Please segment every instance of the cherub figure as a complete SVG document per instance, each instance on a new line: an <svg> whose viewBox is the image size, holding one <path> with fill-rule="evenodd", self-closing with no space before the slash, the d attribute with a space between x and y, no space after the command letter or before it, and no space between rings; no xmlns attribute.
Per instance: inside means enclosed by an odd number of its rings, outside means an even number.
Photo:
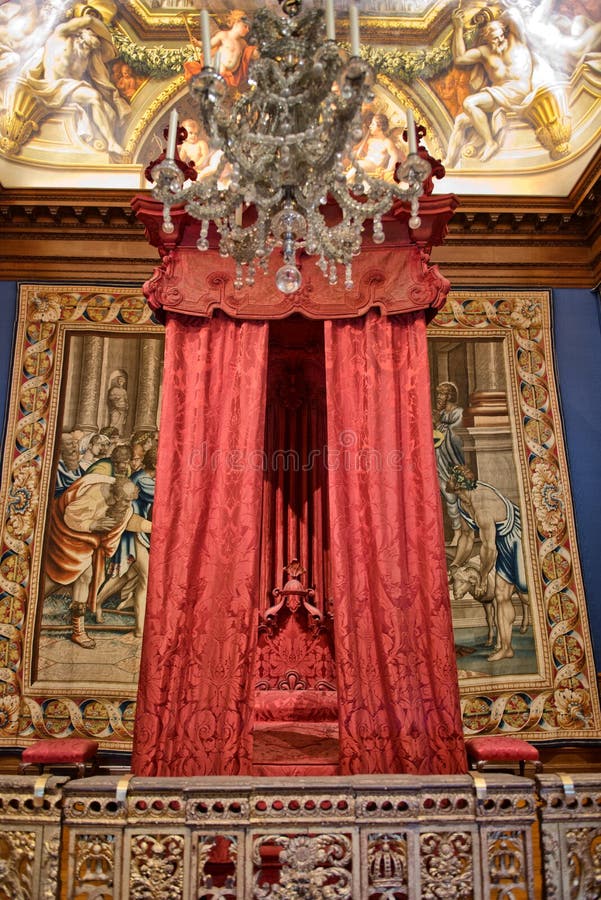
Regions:
<svg viewBox="0 0 601 900"><path fill-rule="evenodd" d="M355 156L359 165L365 174L393 182L396 167L403 159L400 149L392 138L389 118L384 113L374 113L370 120L367 133L355 151Z"/></svg>
<svg viewBox="0 0 601 900"><path fill-rule="evenodd" d="M214 57L219 53L219 72L229 86L241 90L247 85L250 62L259 56L257 47L248 44L246 40L250 29L245 12L236 8L229 13L226 20L228 27L217 32L211 39L211 47ZM189 78L198 73L206 62L194 61L185 63L185 74ZM191 36L191 42L195 48L201 48L201 44L196 37Z"/></svg>
<svg viewBox="0 0 601 900"><path fill-rule="evenodd" d="M111 66L111 80L119 92L121 96L130 102L143 80L142 78L134 73L129 65L121 60L115 60Z"/></svg>
<svg viewBox="0 0 601 900"><path fill-rule="evenodd" d="M181 126L186 129L187 135L186 139L179 147L180 158L187 163L193 163L197 170L200 171L209 159L210 155L209 147L207 142L202 136L200 123L195 118L188 118L181 121Z"/></svg>

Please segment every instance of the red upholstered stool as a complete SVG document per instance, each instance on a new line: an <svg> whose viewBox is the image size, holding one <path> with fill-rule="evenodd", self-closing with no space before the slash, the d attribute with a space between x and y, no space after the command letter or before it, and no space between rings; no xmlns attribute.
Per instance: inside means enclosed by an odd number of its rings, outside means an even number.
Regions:
<svg viewBox="0 0 601 900"><path fill-rule="evenodd" d="M77 770L77 777L84 777L87 763L94 770L96 766L95 756L98 749L98 742L93 740L81 738L57 738L42 740L23 750L19 770L23 774L30 765L37 765L41 773L45 766L66 767L74 766Z"/></svg>
<svg viewBox="0 0 601 900"><path fill-rule="evenodd" d="M465 743L468 757L472 765L481 772L486 764L512 763L519 762L519 771L523 776L526 762L531 762L534 766L535 773L542 770L538 749L523 739L499 735L466 739Z"/></svg>

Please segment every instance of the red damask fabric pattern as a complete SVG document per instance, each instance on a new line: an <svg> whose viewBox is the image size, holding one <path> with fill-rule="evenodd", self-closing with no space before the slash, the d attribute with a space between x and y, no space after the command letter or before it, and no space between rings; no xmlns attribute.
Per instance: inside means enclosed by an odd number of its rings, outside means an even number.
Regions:
<svg viewBox="0 0 601 900"><path fill-rule="evenodd" d="M167 314L165 365L150 574L132 762L133 773L145 776L244 775L251 772L253 696L256 646L264 428L268 334L268 323L235 321L218 312L209 320Z"/></svg>
<svg viewBox="0 0 601 900"><path fill-rule="evenodd" d="M466 772L439 492L433 447L425 315L421 312L385 317L373 311L361 319L325 321L325 339L329 466L330 532L334 595L334 619L339 705L341 774L395 773L446 774Z"/></svg>

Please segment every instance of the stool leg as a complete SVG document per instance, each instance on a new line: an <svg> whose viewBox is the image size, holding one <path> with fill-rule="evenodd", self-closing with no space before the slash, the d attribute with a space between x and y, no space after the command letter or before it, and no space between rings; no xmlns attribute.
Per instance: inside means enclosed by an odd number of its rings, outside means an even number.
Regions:
<svg viewBox="0 0 601 900"><path fill-rule="evenodd" d="M525 772L525 761L520 759L519 764L519 768L520 776L524 776Z"/></svg>
<svg viewBox="0 0 601 900"><path fill-rule="evenodd" d="M85 763L83 762L78 762L77 764L76 762L77 774L78 772L77 777L80 778L84 778L85 776Z"/></svg>

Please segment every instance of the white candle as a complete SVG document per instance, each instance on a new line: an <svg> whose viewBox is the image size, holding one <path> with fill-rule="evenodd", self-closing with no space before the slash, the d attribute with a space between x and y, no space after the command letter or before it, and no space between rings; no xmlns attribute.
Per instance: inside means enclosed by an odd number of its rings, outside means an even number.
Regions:
<svg viewBox="0 0 601 900"><path fill-rule="evenodd" d="M414 116L412 110L408 109L406 111L407 133L409 154L417 154L417 146L415 124Z"/></svg>
<svg viewBox="0 0 601 900"><path fill-rule="evenodd" d="M211 39L209 14L206 9L202 9L200 13L201 35L202 42L203 62L204 66L206 67L211 65Z"/></svg>
<svg viewBox="0 0 601 900"><path fill-rule="evenodd" d="M360 56L360 45L359 22L359 11L358 7L355 3L351 3L349 9L350 43L351 41L351 56L356 57Z"/></svg>
<svg viewBox="0 0 601 900"><path fill-rule="evenodd" d="M175 108L170 111L169 124L166 159L173 160L175 156L176 142L178 127L178 114Z"/></svg>
<svg viewBox="0 0 601 900"><path fill-rule="evenodd" d="M215 55L213 62L213 67L217 74L219 74L221 66L221 52L222 51L218 50Z"/></svg>
<svg viewBox="0 0 601 900"><path fill-rule="evenodd" d="M335 40L335 16L333 0L326 0L325 11L326 27L327 40Z"/></svg>

